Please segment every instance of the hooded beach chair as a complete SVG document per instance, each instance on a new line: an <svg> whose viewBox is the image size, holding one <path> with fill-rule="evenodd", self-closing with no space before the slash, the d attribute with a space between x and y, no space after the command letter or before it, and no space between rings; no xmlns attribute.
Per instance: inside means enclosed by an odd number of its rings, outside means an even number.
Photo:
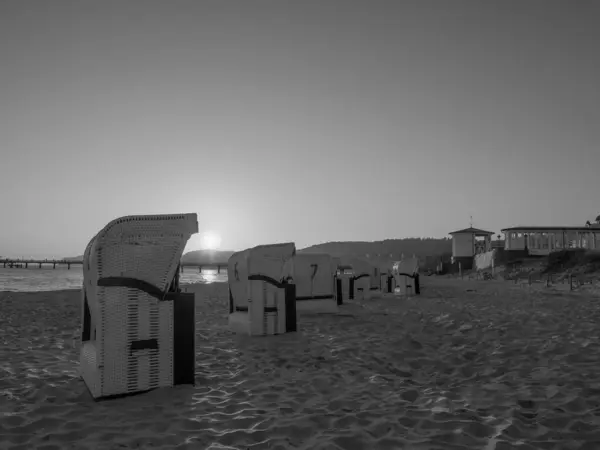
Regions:
<svg viewBox="0 0 600 450"><path fill-rule="evenodd" d="M369 262L359 257L345 257L341 261L352 268L352 274L348 279L349 287L348 289L349 293L348 298L353 299L357 298L362 300L370 298L372 291L379 290L379 269Z"/></svg>
<svg viewBox="0 0 600 450"><path fill-rule="evenodd" d="M114 220L104 227L88 244L85 251L83 265L82 311L83 318L80 357L80 372L85 383L94 399L137 393L161 387L169 387L180 384L194 384L195 356L195 317L194 294L181 293L179 289L179 263L185 246L191 235L198 232L197 214L173 214L169 215L128 216Z"/></svg>
<svg viewBox="0 0 600 450"><path fill-rule="evenodd" d="M284 265L296 252L294 243L283 244L263 245L232 254L228 262L228 276L230 303L229 318L230 329L236 333L254 336L274 335L297 331L295 286L290 273L284 273Z"/></svg>
<svg viewBox="0 0 600 450"><path fill-rule="evenodd" d="M338 311L338 307L336 275L338 265L336 260L330 254L322 254L305 253L301 254L297 254L286 262L284 269L285 275L291 277L296 287L296 308L297 312L309 312L313 313L324 312L334 313Z"/></svg>
<svg viewBox="0 0 600 450"><path fill-rule="evenodd" d="M392 270L392 274L394 278L396 287L396 293L405 296L420 294L419 261L417 257L412 257L394 263Z"/></svg>

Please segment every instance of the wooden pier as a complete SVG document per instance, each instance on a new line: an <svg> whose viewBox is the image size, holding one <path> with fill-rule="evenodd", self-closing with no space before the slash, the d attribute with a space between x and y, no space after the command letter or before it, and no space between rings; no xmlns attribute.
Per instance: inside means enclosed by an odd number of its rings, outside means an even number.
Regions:
<svg viewBox="0 0 600 450"><path fill-rule="evenodd" d="M83 265L83 261L73 260L52 260L46 259L42 260L34 259L1 259L0 262L3 268L23 268L27 269L30 265L41 269L44 266L50 266L51 264L54 270L57 266L66 266L69 271L72 265ZM198 268L199 273L202 273L202 269L217 269L217 273L221 273L222 268L227 269L228 263L226 262L221 262L219 263L212 263L200 264L188 263L180 265L180 270L183 274L185 268Z"/></svg>
<svg viewBox="0 0 600 450"><path fill-rule="evenodd" d="M71 260L52 260L46 259L42 260L34 259L2 259L0 261L4 268L29 268L29 264L30 265L36 266L41 269L43 265L52 265L52 268L55 270L57 265L62 266L66 266L70 271L71 265L83 265L83 261Z"/></svg>
<svg viewBox="0 0 600 450"><path fill-rule="evenodd" d="M182 274L185 268L198 268L200 274L202 273L202 269L215 268L217 269L217 273L220 274L223 267L227 271L228 262L222 262L220 263L212 263L200 264L188 263L180 265L180 270Z"/></svg>

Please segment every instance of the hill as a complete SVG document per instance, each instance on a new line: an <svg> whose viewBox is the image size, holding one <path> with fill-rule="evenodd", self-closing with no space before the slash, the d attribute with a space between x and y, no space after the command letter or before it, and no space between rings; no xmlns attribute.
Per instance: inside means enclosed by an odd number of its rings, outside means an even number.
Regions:
<svg viewBox="0 0 600 450"><path fill-rule="evenodd" d="M409 256L416 255L424 262L430 259L437 260L441 257L445 259L451 254L452 248L451 239L445 238L441 239L431 238L408 238L404 239L392 239L371 242L363 241L331 242L314 245L297 251L301 253L325 253L338 257L359 257L375 262L384 264L390 261L395 261L400 259L402 255ZM234 252L230 250L195 250L184 254L181 259L181 264L210 264L227 262L229 258ZM64 260L77 261L83 261L83 255L74 257L65 257Z"/></svg>
<svg viewBox="0 0 600 450"><path fill-rule="evenodd" d="M381 241L368 242L364 241L330 242L314 245L298 251L300 253L326 253L336 257L351 256L363 258L378 264L385 265L391 261L396 261L400 259L403 254L408 257L415 255L421 259L423 266L427 265L427 261L432 261L434 265L440 258L449 259L452 251L452 241L448 238L407 238L403 239L389 239Z"/></svg>
<svg viewBox="0 0 600 450"><path fill-rule="evenodd" d="M181 264L196 264L200 265L204 264L225 263L227 262L229 258L235 251L221 250L195 250L184 254L181 259Z"/></svg>
<svg viewBox="0 0 600 450"><path fill-rule="evenodd" d="M384 264L390 261L400 260L402 253L406 256L416 255L424 262L429 259L437 260L441 257L449 259L452 249L451 239L419 238L408 238L406 239L394 239L371 242L362 241L350 242L330 242L314 245L303 249L299 249L297 253L326 253L337 257L352 256L364 258L371 261ZM233 251L197 250L183 254L182 264L205 264L227 262Z"/></svg>
<svg viewBox="0 0 600 450"><path fill-rule="evenodd" d="M63 257L63 260L68 261L75 261L80 262L78 261L83 261L84 256L82 255L74 257Z"/></svg>
<svg viewBox="0 0 600 450"><path fill-rule="evenodd" d="M336 256L352 255L357 256L363 256L367 255L372 256L386 257L396 259L403 253L408 256L415 255L423 258L429 256L439 255L452 252L452 244L451 239L447 238L438 239L436 238L407 238L405 239L391 239L380 241L368 242L364 241L330 242L314 245L298 251L302 253L326 253Z"/></svg>

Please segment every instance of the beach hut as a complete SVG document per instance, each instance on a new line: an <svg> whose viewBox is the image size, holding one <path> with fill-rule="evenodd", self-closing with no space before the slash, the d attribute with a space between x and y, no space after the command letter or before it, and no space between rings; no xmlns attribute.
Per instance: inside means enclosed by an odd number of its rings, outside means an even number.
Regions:
<svg viewBox="0 0 600 450"><path fill-rule="evenodd" d="M338 304L336 292L336 282L337 262L330 254L325 254L303 253L305 254L297 254L292 258L286 262L284 269L286 276L290 276L296 286L296 308L297 312L338 312Z"/></svg>
<svg viewBox="0 0 600 450"><path fill-rule="evenodd" d="M401 295L408 296L416 294L420 294L419 275L419 259L413 256L412 258L407 258L394 263L392 269L392 274L395 280L396 287L395 292Z"/></svg>
<svg viewBox="0 0 600 450"><path fill-rule="evenodd" d="M295 243L290 243L263 245L235 253L228 259L229 307L229 328L236 333L244 334L252 336L281 334L296 331L297 327L296 316L296 288L290 273L284 273L285 263L296 254Z"/></svg>
<svg viewBox="0 0 600 450"><path fill-rule="evenodd" d="M167 215L129 216L110 221L87 245L83 260L82 327L80 358L80 373L94 399L137 393L160 387L168 387L180 384L194 384L195 356L195 317L194 294L181 293L178 286L179 262L186 244L191 235L198 232L197 214L173 214Z"/></svg>
<svg viewBox="0 0 600 450"><path fill-rule="evenodd" d="M479 253L486 252L491 250L491 240L494 233L492 232L471 227L449 233L452 237L452 259L453 263L460 263L462 270L469 270L473 268L474 256Z"/></svg>

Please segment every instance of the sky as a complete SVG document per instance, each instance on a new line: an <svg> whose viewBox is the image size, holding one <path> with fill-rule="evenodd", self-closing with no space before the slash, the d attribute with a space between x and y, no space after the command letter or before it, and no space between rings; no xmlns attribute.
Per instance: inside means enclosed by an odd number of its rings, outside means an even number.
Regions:
<svg viewBox="0 0 600 450"><path fill-rule="evenodd" d="M81 255L88 241L113 218L135 214L197 212L200 231L220 234L222 249L238 250L260 244L293 241L300 248L323 242L413 237L446 237L448 232L472 225L498 233L502 228L518 225L581 225L600 214L600 51L600 1L509 0L496 1L354 0L159 0L1 0L0 9L0 255L45 257Z"/></svg>

